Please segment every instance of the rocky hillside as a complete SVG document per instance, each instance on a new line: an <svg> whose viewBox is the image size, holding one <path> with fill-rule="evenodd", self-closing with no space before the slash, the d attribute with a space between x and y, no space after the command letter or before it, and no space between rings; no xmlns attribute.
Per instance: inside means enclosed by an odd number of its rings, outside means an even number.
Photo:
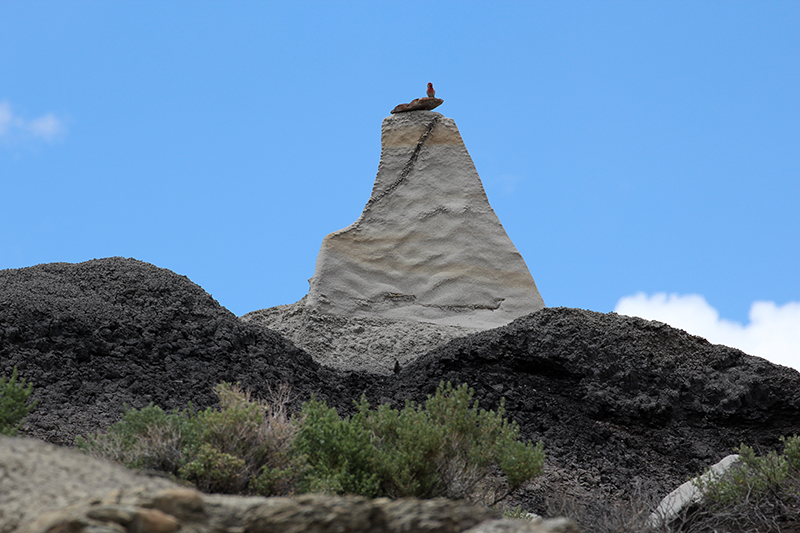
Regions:
<svg viewBox="0 0 800 533"><path fill-rule="evenodd" d="M545 475L517 497L535 509L548 493L565 492L580 496L622 497L639 484L664 494L744 442L762 451L778 447L778 436L800 432L800 373L657 323L615 315L565 308L543 309L503 327L455 339L431 351L389 376L337 370L321 365L276 332L238 319L187 278L136 260L113 258L77 264L48 264L24 269L0 271L0 373L9 374L16 365L21 376L33 382L39 405L24 426L28 435L68 446L77 434L102 430L119 417L124 403L138 408L153 402L167 409L193 404L203 407L213 402L212 386L221 381L238 381L261 397L279 383L290 383L300 402L313 393L346 412L363 392L372 403L423 401L442 379L471 385L483 408L497 408L504 397L508 414L520 424L525 437L544 441L548 457Z"/></svg>
<svg viewBox="0 0 800 533"><path fill-rule="evenodd" d="M453 340L403 369L394 379L371 383L368 395L376 400L397 402L426 397L440 380L471 384L484 407L497 408L504 397L508 414L521 425L523 436L544 442L550 467L545 477L523 498L540 503L543 496L561 490L581 498L588 492L613 497L623 496L638 487L661 491L678 485L719 460L742 442L763 450L779 448L779 437L800 432L800 373L728 347L713 344L661 323L618 315L564 308L549 308L518 319L507 326Z"/></svg>
<svg viewBox="0 0 800 533"><path fill-rule="evenodd" d="M57 444L72 445L76 435L100 430L121 416L123 403L139 408L152 402L166 409L184 407L188 401L201 408L217 400L211 388L220 381L239 382L260 395L266 395L270 384L286 382L300 392L317 392L318 396L327 397L323 388L337 381L306 354L274 332L244 324L197 285L171 271L132 259L110 258L77 264L57 263L0 272L0 373L9 375L16 365L21 377L33 382L39 407L27 418L26 434Z"/></svg>

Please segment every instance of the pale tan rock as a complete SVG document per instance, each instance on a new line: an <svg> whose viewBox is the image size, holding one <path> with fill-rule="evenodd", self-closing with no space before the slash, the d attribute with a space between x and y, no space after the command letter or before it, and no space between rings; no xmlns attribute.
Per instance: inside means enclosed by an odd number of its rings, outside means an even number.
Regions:
<svg viewBox="0 0 800 533"><path fill-rule="evenodd" d="M497 518L499 513L488 508L475 506L465 501L455 501L444 499L423 500L405 499L398 500L376 500L375 503L381 507L386 515L389 526L388 530L392 533L453 533L463 531L476 525L486 520Z"/></svg>
<svg viewBox="0 0 800 533"><path fill-rule="evenodd" d="M130 533L173 533L181 528L181 522L175 517L156 509L139 508L136 512L134 519L129 528Z"/></svg>
<svg viewBox="0 0 800 533"><path fill-rule="evenodd" d="M200 520L205 514L205 506L203 496L201 492L194 489L181 487L162 490L155 495L152 500L142 504L142 505L153 508L183 520Z"/></svg>
<svg viewBox="0 0 800 533"><path fill-rule="evenodd" d="M128 527L134 520L137 514L137 510L134 506L114 505L104 505L96 507L92 507L87 510L86 515L87 518L103 522L113 522L125 527Z"/></svg>
<svg viewBox="0 0 800 533"><path fill-rule="evenodd" d="M155 480L107 462L80 454L74 451L24 439L0 439L0 499L6 506L0 506L0 533L201 533L243 532L254 533L284 532L335 533L456 533L497 518L498 512L462 501L401 499L371 499L354 496L331 496L315 494L274 498L205 494L159 479ZM547 533L573 533L571 529L554 530Z"/></svg>
<svg viewBox="0 0 800 533"><path fill-rule="evenodd" d="M684 512L687 507L703 500L703 494L698 484L698 479L707 482L711 479L720 478L740 460L739 454L730 454L717 463L710 467L706 473L684 483L663 498L656 509L649 517L649 524L655 529L667 526Z"/></svg>
<svg viewBox="0 0 800 533"><path fill-rule="evenodd" d="M248 513L244 521L244 529L249 533L270 533L278 531L285 533L330 533L351 531L356 532L386 532L386 518L383 512L368 499L355 496L334 497L315 495L305 495L293 498L269 498L262 505Z"/></svg>
<svg viewBox="0 0 800 533"><path fill-rule="evenodd" d="M40 515L30 522L23 522L19 528L7 529L3 531L26 533L79 533L85 530L85 528L91 525L92 521L86 518L80 513L75 513L67 509L62 510L45 512ZM117 525L114 527L120 531L126 531L122 526Z"/></svg>
<svg viewBox="0 0 800 533"><path fill-rule="evenodd" d="M355 370L387 375L393 374L396 366L403 367L434 349L447 343L456 338L477 332L481 329L418 322L414 320L370 317L347 317L323 313L306 307L307 296L295 303L251 312L241 317L243 321L276 331L288 338L297 346L309 353L315 361L326 366L347 371Z"/></svg>
<svg viewBox="0 0 800 533"><path fill-rule="evenodd" d="M97 459L72 449L61 448L33 439L4 437L0 436L0 533L10 533L24 523L40 517L48 512L66 508L79 503L104 501L112 491L129 491L138 487L153 493L176 485L164 479L140 475L120 465Z"/></svg>
<svg viewBox="0 0 800 533"><path fill-rule="evenodd" d="M511 241L489 203L479 177L454 121L431 111L415 111L386 117L383 122L381 158L372 194L361 215L354 223L325 237L320 250L306 305L323 313L348 317L367 317L400 319L484 329L501 326L516 318L543 308L544 303L524 260Z"/></svg>
<svg viewBox="0 0 800 533"><path fill-rule="evenodd" d="M474 527L463 532L465 533L581 533L575 521L565 518L552 518L554 519L531 521L504 519L486 521Z"/></svg>

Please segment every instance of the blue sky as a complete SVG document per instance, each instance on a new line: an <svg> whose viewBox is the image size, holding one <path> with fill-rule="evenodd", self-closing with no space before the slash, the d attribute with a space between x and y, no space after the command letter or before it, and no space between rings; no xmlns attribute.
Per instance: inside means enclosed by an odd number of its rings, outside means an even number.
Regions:
<svg viewBox="0 0 800 533"><path fill-rule="evenodd" d="M0 269L114 256L134 257L188 276L236 314L299 300L307 291L322 237L355 221L369 196L379 162L381 121L396 104L422 96L429 80L445 103L437 110L456 121L496 212L527 263L548 306L568 306L607 312L638 302L626 312L641 315L700 301L720 323L752 327L754 304L769 301L792 333L800 324L800 1L476 2L38 2L0 2ZM783 346L800 361L800 344Z"/></svg>

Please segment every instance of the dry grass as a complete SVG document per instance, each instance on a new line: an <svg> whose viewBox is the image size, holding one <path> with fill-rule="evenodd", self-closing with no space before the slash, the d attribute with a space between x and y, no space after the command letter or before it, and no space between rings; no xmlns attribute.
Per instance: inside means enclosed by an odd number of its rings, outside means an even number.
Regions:
<svg viewBox="0 0 800 533"><path fill-rule="evenodd" d="M580 496L570 495L562 493L550 496L545 499L545 507L543 515L555 517L560 516L568 517L576 522L582 532L603 533L638 533L659 531L651 528L649 521L650 514L657 506L661 499L661 495L640 485L636 485L628 499L620 500L615 500L592 493L585 493Z"/></svg>

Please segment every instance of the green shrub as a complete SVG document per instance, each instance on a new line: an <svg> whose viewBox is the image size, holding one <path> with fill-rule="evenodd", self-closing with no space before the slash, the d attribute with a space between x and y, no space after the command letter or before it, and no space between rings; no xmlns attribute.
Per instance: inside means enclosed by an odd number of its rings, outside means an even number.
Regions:
<svg viewBox="0 0 800 533"><path fill-rule="evenodd" d="M246 484L246 461L240 457L221 451L209 444L203 443L192 456L192 460L179 469L180 477L194 483L197 488L204 492L229 493L238 493L242 486Z"/></svg>
<svg viewBox="0 0 800 533"><path fill-rule="evenodd" d="M0 376L0 435L12 436L16 436L24 419L34 408L38 400L28 403L28 399L32 393L32 384L23 379L17 383L18 375L17 367L14 366L11 377Z"/></svg>
<svg viewBox="0 0 800 533"><path fill-rule="evenodd" d="M518 426L505 420L503 406L496 412L479 409L477 400L473 402L474 391L463 385L454 389L450 383L442 383L422 406L408 401L401 412L385 404L373 410L363 397L358 406L358 412L350 418L341 419L336 411L315 400L303 404L302 422L295 445L297 450L305 455L309 468L306 478L306 489L375 496L431 498L435 497L464 498L469 497L495 503L541 472L544 459L543 444L520 443ZM501 489L501 483L487 481L494 466L498 466L506 476L507 482Z"/></svg>
<svg viewBox="0 0 800 533"><path fill-rule="evenodd" d="M301 481L300 490L304 492L320 492L358 494L366 496L378 495L379 479L375 471L376 459L376 451L371 441L371 436L365 428L349 419L341 419L334 408L328 408L326 403L313 399L303 404L298 432L293 444L295 452L301 455L309 467Z"/></svg>
<svg viewBox="0 0 800 533"><path fill-rule="evenodd" d="M130 468L158 470L176 475L185 461L185 450L198 447L200 443L197 426L193 417L191 406L185 410L167 413L157 406L152 404L139 410L126 407L121 420L111 426L106 434L98 434L76 438L76 446L92 455L121 463Z"/></svg>
<svg viewBox="0 0 800 533"><path fill-rule="evenodd" d="M722 476L709 473L694 480L695 485L700 488L706 501L714 505L724 506L734 504L746 499L753 499L768 494L776 495L781 493L786 482L800 475L800 438L796 435L788 439L781 437L785 450L781 455L773 451L763 456L757 456L752 448L743 444L734 450L740 455L739 462L733 466Z"/></svg>
<svg viewBox="0 0 800 533"><path fill-rule="evenodd" d="M781 441L784 445L784 455L786 458L788 465L789 472L796 474L800 473L800 438L798 435L794 435L789 438L781 437Z"/></svg>
<svg viewBox="0 0 800 533"><path fill-rule="evenodd" d="M345 418L316 398L304 403L300 415L290 419L286 409L289 400L288 389L281 388L270 402L256 401L238 387L223 383L215 388L220 406L197 412L190 408L168 414L154 404L139 410L127 409L121 420L110 427L107 433L78 438L78 446L92 454L118 461L130 467L163 470L188 481L207 492L239 493L246 492L264 495L287 494L297 491L377 496L430 498L434 497L471 498L495 503L541 471L544 458L543 445L519 442L519 426L506 420L502 404L498 412L481 410L466 384L456 388L442 383L422 406L409 402L399 411L384 404L373 410L363 397L354 416ZM498 468L506 477L491 475Z"/></svg>
<svg viewBox="0 0 800 533"><path fill-rule="evenodd" d="M250 484L260 477L260 481L250 490L266 495L291 492L292 476L297 462L289 453L289 446L295 431L285 407L288 402L288 389L282 387L273 395L275 401L271 404L255 401L237 385L223 383L214 388L219 400L219 407L196 412L191 407L167 413L157 406L151 405L139 410L127 408L120 421L112 425L106 433L77 438L77 446L90 454L122 463L131 468L160 470L190 481L202 490L210 492L237 493L247 491ZM273 475L261 477L265 469Z"/></svg>
<svg viewBox="0 0 800 533"><path fill-rule="evenodd" d="M213 483L209 486L208 491L237 493L245 491L253 480L266 472L270 472L273 485L265 484L265 476L258 485L259 493L266 495L282 486L284 491L290 476L289 471L296 463L289 453L289 447L296 433L285 407L288 402L288 389L284 388L275 393L272 402L260 402L252 399L248 392L242 391L240 387L223 383L214 388L220 400L220 409L210 408L196 415L196 422L201 429L200 441L208 448L202 455L207 456L212 449L220 458L230 456L241 460L238 477L221 476L219 484ZM196 475L189 480L200 481ZM224 464L234 464L227 460Z"/></svg>
<svg viewBox="0 0 800 533"><path fill-rule="evenodd" d="M745 530L752 528L761 531L781 531L781 521L800 521L800 437L795 435L789 438L781 438L785 450L781 455L773 451L758 457L752 448L743 444L735 449L741 458L722 476L709 472L694 479L694 483L703 493L703 503L688 522L694 526L734 528Z"/></svg>
<svg viewBox="0 0 800 533"><path fill-rule="evenodd" d="M512 508L507 508L503 510L502 517L508 519L517 520L532 521L535 515L527 511L518 505Z"/></svg>

